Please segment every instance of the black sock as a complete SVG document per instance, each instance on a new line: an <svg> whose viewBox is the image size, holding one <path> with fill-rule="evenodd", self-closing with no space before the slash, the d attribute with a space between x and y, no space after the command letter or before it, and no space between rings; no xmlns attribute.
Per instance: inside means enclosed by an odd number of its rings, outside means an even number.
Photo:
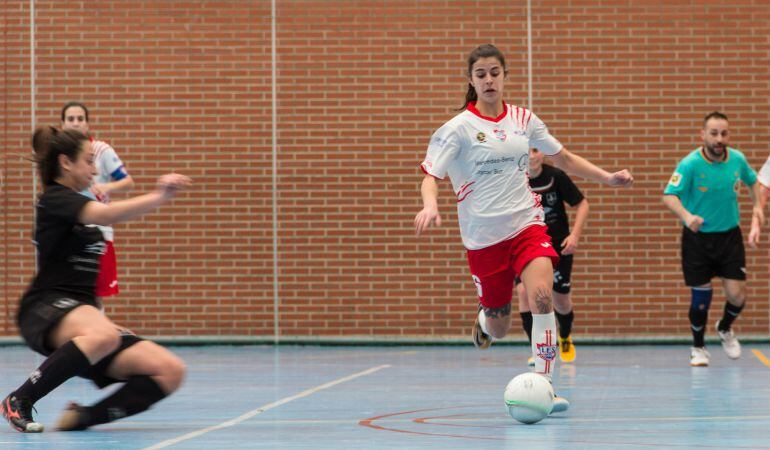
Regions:
<svg viewBox="0 0 770 450"><path fill-rule="evenodd" d="M719 331L729 331L734 321L735 321L745 305L745 301L742 306L736 306L728 302L726 302L723 315L719 323Z"/></svg>
<svg viewBox="0 0 770 450"><path fill-rule="evenodd" d="M14 392L15 396L28 398L33 404L69 379L84 372L91 366L89 360L73 342L69 341L55 351L32 373L27 381L18 389Z"/></svg>
<svg viewBox="0 0 770 450"><path fill-rule="evenodd" d="M525 312L519 312L522 319L522 328L526 333L531 346L532 339L531 336L532 332L533 318L531 311Z"/></svg>
<svg viewBox="0 0 770 450"><path fill-rule="evenodd" d="M571 334L572 326L574 319L574 313L571 309L570 312L566 314L561 314L555 311L555 315L559 325L559 334L562 339L565 339Z"/></svg>
<svg viewBox="0 0 770 450"><path fill-rule="evenodd" d="M708 318L708 310L690 309L689 312L689 316L693 338L693 347L705 347L705 343L704 339L705 333L705 328Z"/></svg>
<svg viewBox="0 0 770 450"><path fill-rule="evenodd" d="M132 377L119 389L93 406L85 407L86 415L84 426L92 426L110 422L142 412L150 408L150 406L168 396L152 377L145 375Z"/></svg>

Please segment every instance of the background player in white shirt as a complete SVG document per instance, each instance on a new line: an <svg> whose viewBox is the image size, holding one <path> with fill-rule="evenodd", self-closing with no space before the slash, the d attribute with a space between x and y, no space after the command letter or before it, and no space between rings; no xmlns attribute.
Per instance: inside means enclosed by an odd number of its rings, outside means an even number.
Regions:
<svg viewBox="0 0 770 450"><path fill-rule="evenodd" d="M612 186L630 186L634 179L627 170L609 173L567 150L548 131L544 123L529 110L503 102L504 81L507 71L503 54L490 43L473 49L468 58L468 88L464 110L436 131L431 138L426 157L421 166L425 174L421 188L423 208L415 217L414 224L418 235L434 224L439 227L441 223L437 202L438 190L437 181L449 175L458 203L458 215L462 239L467 251L472 278L477 287L480 304L472 335L475 345L480 348L488 347L492 338L503 338L511 325L511 304L514 280L517 275L521 278L533 313L532 348L536 371L550 379L557 353L556 326L552 303L553 266L558 259L547 234L539 196L531 191L527 174L529 150L533 146L552 158L558 167L568 172ZM566 401L557 408L562 411L569 406Z"/></svg>
<svg viewBox="0 0 770 450"><path fill-rule="evenodd" d="M123 163L113 148L104 141L94 139L90 134L89 117L89 112L85 104L78 102L69 102L61 108L61 123L62 129L76 129L90 138L94 154L94 163L97 173L90 187L82 192L88 197L106 204L110 202L110 193L125 192L133 187L134 181L125 168ZM119 290L117 275L117 261L114 246L114 229L110 226L98 226L104 236L107 248L100 262L100 271L96 283L96 294L101 305L101 298L118 294Z"/></svg>

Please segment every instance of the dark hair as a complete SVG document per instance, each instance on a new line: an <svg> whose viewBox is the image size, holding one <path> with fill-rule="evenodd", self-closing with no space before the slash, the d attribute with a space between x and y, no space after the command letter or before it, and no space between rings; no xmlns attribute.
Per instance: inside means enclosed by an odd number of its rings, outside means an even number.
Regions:
<svg viewBox="0 0 770 450"><path fill-rule="evenodd" d="M713 118L722 120L727 121L729 121L726 115L718 111L714 111L706 115L703 121L703 127L705 128L706 124L709 120Z"/></svg>
<svg viewBox="0 0 770 450"><path fill-rule="evenodd" d="M36 129L32 137L32 144L35 155L34 158L40 176L44 185L52 185L57 178L61 175L61 171L59 161L59 155L65 155L71 161L75 161L82 149L83 141L88 141L88 139L82 132L75 130L63 130L50 126L44 126Z"/></svg>
<svg viewBox="0 0 770 450"><path fill-rule="evenodd" d="M83 103L76 101L70 101L63 106L61 110L61 121L64 122L65 120L65 116L66 110L72 107L79 107L83 109L85 113L85 119L87 123L89 120L89 112L87 107Z"/></svg>
<svg viewBox="0 0 770 450"><path fill-rule="evenodd" d="M507 71L505 59L501 51L492 44L484 44L477 47L469 54L468 59L467 74L468 78L472 78L472 66L481 58L493 57L498 59L502 65L504 71ZM477 100L477 95L474 87L469 82L464 105L457 110L462 110L466 108L469 103Z"/></svg>

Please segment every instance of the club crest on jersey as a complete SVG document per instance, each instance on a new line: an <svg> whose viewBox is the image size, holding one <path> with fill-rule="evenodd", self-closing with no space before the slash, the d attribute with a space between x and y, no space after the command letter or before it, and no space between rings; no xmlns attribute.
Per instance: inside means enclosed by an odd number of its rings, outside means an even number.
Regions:
<svg viewBox="0 0 770 450"><path fill-rule="evenodd" d="M496 138L502 142L506 142L504 141L508 138L507 137L505 130L499 129L495 129L494 132Z"/></svg>
<svg viewBox="0 0 770 450"><path fill-rule="evenodd" d="M557 353L558 345L540 344L539 342L536 346L536 356L546 361L554 361Z"/></svg>
<svg viewBox="0 0 770 450"><path fill-rule="evenodd" d="M486 141L486 137L485 133L481 132L478 132L476 136L477 141L481 143L487 142Z"/></svg>

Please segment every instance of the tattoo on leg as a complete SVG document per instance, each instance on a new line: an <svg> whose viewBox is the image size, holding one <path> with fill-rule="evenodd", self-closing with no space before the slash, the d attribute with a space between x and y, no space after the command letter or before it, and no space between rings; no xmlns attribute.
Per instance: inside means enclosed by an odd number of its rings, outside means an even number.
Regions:
<svg viewBox="0 0 770 450"><path fill-rule="evenodd" d="M547 314L553 311L553 304L551 296L548 292L539 290L537 291L535 297L535 304L538 314Z"/></svg>
<svg viewBox="0 0 770 450"><path fill-rule="evenodd" d="M511 312L511 303L510 303L498 308L490 308L484 307L484 312L487 318L497 318L502 317L509 316Z"/></svg>

